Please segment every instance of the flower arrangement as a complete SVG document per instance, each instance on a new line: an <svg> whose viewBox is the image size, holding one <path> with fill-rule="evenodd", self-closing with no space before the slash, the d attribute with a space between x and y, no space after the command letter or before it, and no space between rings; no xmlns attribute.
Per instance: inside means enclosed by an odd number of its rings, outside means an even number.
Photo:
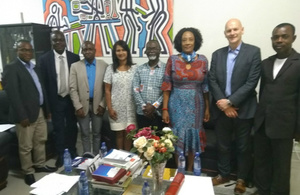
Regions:
<svg viewBox="0 0 300 195"><path fill-rule="evenodd" d="M134 140L133 144L132 152L139 154L141 158L143 158L147 160L153 165L160 163L165 162L169 159L172 158L172 154L175 150L174 145L178 138L173 134L172 130L168 127L163 128L162 131L159 131L160 137L156 133L157 128L153 126L153 130L151 127L145 127L141 129L137 130L135 125L131 124L126 129L127 134L127 138Z"/></svg>

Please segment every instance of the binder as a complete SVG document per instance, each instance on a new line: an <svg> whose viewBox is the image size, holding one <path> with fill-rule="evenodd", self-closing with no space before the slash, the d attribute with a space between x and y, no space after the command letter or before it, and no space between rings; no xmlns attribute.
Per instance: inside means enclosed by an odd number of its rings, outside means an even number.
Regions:
<svg viewBox="0 0 300 195"><path fill-rule="evenodd" d="M92 174L92 178L93 178L98 181L101 181L106 182L110 184L113 184L117 182L125 175L127 171L125 169L121 168L106 164L101 164Z"/></svg>

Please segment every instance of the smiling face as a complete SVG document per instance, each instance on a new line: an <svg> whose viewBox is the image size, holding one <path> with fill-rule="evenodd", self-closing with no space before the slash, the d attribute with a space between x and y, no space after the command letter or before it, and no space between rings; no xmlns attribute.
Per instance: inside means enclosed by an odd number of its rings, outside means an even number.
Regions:
<svg viewBox="0 0 300 195"><path fill-rule="evenodd" d="M187 54L191 54L194 50L195 44L195 38L193 33L189 31L187 31L183 33L181 41L182 49L183 52Z"/></svg>
<svg viewBox="0 0 300 195"><path fill-rule="evenodd" d="M146 46L146 50L145 52L149 60L150 61L154 61L159 60L160 52L161 50L159 45L157 41L149 41Z"/></svg>
<svg viewBox="0 0 300 195"><path fill-rule="evenodd" d="M17 56L23 61L27 63L28 62L33 58L33 50L31 44L28 42L20 42L19 44L18 42L17 49Z"/></svg>
<svg viewBox="0 0 300 195"><path fill-rule="evenodd" d="M238 47L242 40L242 36L244 32L244 28L242 26L241 22L239 20L235 19L230 19L226 24L224 34L228 41L231 48L232 49L236 49Z"/></svg>
<svg viewBox="0 0 300 195"><path fill-rule="evenodd" d="M127 52L124 48L119 45L117 45L116 48L116 57L117 57L119 61L126 61L127 59Z"/></svg>
<svg viewBox="0 0 300 195"><path fill-rule="evenodd" d="M292 29L290 26L286 25L286 26L275 28L273 31L271 39L272 41L272 45L273 49L277 52L278 58L285 58L289 56L291 54L292 50L292 43L295 41L296 37L293 33Z"/></svg>
<svg viewBox="0 0 300 195"><path fill-rule="evenodd" d="M58 54L62 54L64 51L66 47L66 45L65 38L63 33L59 31L58 31L51 33L51 43L53 48Z"/></svg>

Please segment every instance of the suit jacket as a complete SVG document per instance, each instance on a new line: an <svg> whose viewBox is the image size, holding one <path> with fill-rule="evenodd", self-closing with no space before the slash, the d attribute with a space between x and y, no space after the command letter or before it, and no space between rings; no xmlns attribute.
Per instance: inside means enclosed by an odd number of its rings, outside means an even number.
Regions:
<svg viewBox="0 0 300 195"><path fill-rule="evenodd" d="M51 110L53 113L53 110L57 104L58 98L58 97L57 76L55 64L55 60L54 51L50 50L39 58L39 63L41 70L42 77L44 81L46 94L49 100ZM66 51L67 60L69 69L70 71L70 68L71 64L76 62L80 60L79 56L78 55L68 51Z"/></svg>
<svg viewBox="0 0 300 195"><path fill-rule="evenodd" d="M226 71L228 50L228 46L223 48L219 49L213 53L212 58L211 66L209 74L209 83L210 91L212 95L212 101L211 110L213 118L217 118L221 112L216 105L216 101L228 98L237 109L239 119L246 119L253 118L254 116L257 104L257 100L255 88L256 88L260 75L261 67L261 59L260 50L258 47L243 43L242 44L239 53L236 60L232 74L231 83L231 88L232 92L230 96L226 97L225 93L226 85Z"/></svg>
<svg viewBox="0 0 300 195"><path fill-rule="evenodd" d="M28 119L32 123L36 121L39 115L40 107L39 92L32 77L26 68L19 59L5 66L3 74L3 80L4 88L6 92L10 102L9 118L11 122L15 123L19 123L23 120ZM44 95L44 99L43 108L45 116L47 116L49 112L49 109L42 81L40 78L40 72L36 66L34 69L38 77L41 84L42 90Z"/></svg>
<svg viewBox="0 0 300 195"><path fill-rule="evenodd" d="M254 130L257 131L264 123L265 127L265 131L267 136L273 139L282 138L280 139L289 138L293 138L294 134L296 133L300 134L300 54L293 50L292 54L288 58L278 73L275 79L273 79L273 67L276 56L276 54L266 59L262 63L262 72L260 88L259 104L255 115Z"/></svg>
<svg viewBox="0 0 300 195"><path fill-rule="evenodd" d="M70 94L75 110L82 108L86 116L87 115L89 110L89 87L86 68L85 60L84 59L72 64L70 72ZM106 107L105 96L104 85L103 81L106 68L107 68L108 64L102 60L96 60L96 64L95 66L96 70L95 74L94 92L93 99L93 110L94 114L97 114L97 110L99 105L103 107L104 108Z"/></svg>

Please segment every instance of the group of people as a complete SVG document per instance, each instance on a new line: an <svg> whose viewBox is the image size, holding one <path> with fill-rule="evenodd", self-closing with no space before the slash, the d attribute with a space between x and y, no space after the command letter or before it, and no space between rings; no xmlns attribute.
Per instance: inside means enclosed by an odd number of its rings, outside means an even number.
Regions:
<svg viewBox="0 0 300 195"><path fill-rule="evenodd" d="M293 138L300 139L300 55L291 47L296 38L294 25L287 23L280 24L273 29L271 40L276 54L262 61L259 47L242 42L244 29L239 19L231 19L226 23L224 33L229 45L219 49L213 53L210 68L206 56L196 53L202 45L202 35L197 28L183 28L175 35L174 46L179 54L170 56L166 64L159 60L161 49L158 41L150 40L146 45L147 62L138 66L133 63L129 47L125 41L120 40L115 43L112 50L112 65L95 58L95 45L90 41L86 41L80 46L84 59L80 60L79 56L66 50L66 42L63 32L53 31L51 35L52 50L40 57L37 67L31 61L33 49L29 42L21 39L17 45L18 59L3 69L3 84L11 103L11 116L16 125L22 169L25 174L25 182L29 185L34 182L33 171L54 171L63 164L63 148L69 148L72 157L76 157L77 121L80 127L84 152L99 153L103 115L107 109L111 130L116 132L116 148L130 150L133 141L126 139L126 127L132 123L139 127L156 126L161 129L165 126L170 126L179 139L176 145L176 160L179 153L183 151L187 159L187 170L192 172L194 155L205 151L206 139L203 123L214 119L218 148L218 164L219 174L212 179L213 185L220 185L229 181L232 137L235 136L237 160L237 181L234 190L234 194L243 194L247 188L245 182L250 171L252 155L250 140L251 131L254 130L254 180L259 194L289 194L290 168ZM46 120L51 118L54 130L57 155L56 168L45 165ZM261 78L258 104L257 100L256 85ZM90 120L92 129L93 143L89 140Z"/></svg>

